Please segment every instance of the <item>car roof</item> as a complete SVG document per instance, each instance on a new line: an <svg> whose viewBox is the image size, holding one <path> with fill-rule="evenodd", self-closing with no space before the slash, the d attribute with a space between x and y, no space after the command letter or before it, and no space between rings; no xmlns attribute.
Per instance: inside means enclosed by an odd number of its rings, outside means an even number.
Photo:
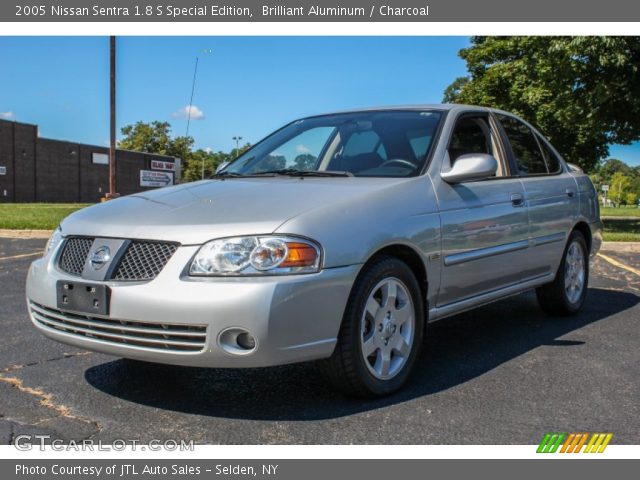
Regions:
<svg viewBox="0 0 640 480"><path fill-rule="evenodd" d="M311 118L328 115L366 112L381 111L403 111L429 110L452 111L464 111L466 110L481 111L509 114L510 113L501 110L488 107L459 104L412 104L408 105L390 105L369 107L353 109L335 111L309 116L303 118Z"/></svg>

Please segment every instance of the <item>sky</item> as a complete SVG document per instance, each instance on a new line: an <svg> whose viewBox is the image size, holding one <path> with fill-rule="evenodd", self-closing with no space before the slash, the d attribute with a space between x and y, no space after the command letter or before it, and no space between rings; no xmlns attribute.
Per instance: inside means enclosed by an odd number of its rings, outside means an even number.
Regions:
<svg viewBox="0 0 640 480"><path fill-rule="evenodd" d="M227 151L236 146L233 136L242 136L241 143L254 143L291 120L308 115L359 107L440 102L444 90L455 78L466 74L465 64L456 53L470 43L468 37L119 37L117 63L117 128L140 121L169 121L175 135L185 135L196 56L198 64L189 131L198 148ZM106 146L109 138L109 37L0 37L0 61L4 71L0 81L0 118L37 124L40 136ZM631 146L612 146L610 155L633 165L640 165L640 142Z"/></svg>

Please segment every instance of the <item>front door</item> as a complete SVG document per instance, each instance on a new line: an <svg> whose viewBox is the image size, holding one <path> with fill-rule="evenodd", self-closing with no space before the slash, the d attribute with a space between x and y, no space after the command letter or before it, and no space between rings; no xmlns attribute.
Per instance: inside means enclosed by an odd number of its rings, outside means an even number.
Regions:
<svg viewBox="0 0 640 480"><path fill-rule="evenodd" d="M484 153L493 155L498 161L499 167L496 176L488 179L454 184L449 184L440 179L434 179L441 217L442 245L442 271L437 306L443 306L495 290L527 279L536 273L527 270L528 226L528 215L524 188L520 178L511 176L507 160L494 124L487 114L466 114L458 119L450 139L447 155L450 161L444 160L443 169L453 164L459 156L469 153Z"/></svg>

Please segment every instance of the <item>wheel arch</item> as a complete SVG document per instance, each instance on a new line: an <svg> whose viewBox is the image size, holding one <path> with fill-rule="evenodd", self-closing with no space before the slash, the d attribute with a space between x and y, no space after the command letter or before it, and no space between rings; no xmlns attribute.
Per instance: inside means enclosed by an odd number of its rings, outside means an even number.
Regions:
<svg viewBox="0 0 640 480"><path fill-rule="evenodd" d="M571 232L575 231L579 231L584 236L587 246L588 254L590 254L592 247L592 233L591 229L586 221L580 220L573 227Z"/></svg>
<svg viewBox="0 0 640 480"><path fill-rule="evenodd" d="M421 290L422 297L425 303L425 308L428 312L428 277L426 265L421 254L414 248L408 245L399 243L384 246L370 255L363 265L361 271L379 258L385 256L393 257L404 262L411 270L415 276Z"/></svg>

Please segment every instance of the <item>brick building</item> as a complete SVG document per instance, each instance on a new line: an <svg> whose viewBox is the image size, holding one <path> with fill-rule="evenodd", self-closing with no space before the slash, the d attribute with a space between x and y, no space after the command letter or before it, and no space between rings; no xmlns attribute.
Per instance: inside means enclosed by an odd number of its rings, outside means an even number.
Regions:
<svg viewBox="0 0 640 480"><path fill-rule="evenodd" d="M89 203L98 202L108 190L108 148L71 142L40 138L36 125L0 120L0 202L16 202ZM177 183L180 173L180 161L171 157L121 150L117 150L116 157L117 192L124 196L166 184Z"/></svg>

